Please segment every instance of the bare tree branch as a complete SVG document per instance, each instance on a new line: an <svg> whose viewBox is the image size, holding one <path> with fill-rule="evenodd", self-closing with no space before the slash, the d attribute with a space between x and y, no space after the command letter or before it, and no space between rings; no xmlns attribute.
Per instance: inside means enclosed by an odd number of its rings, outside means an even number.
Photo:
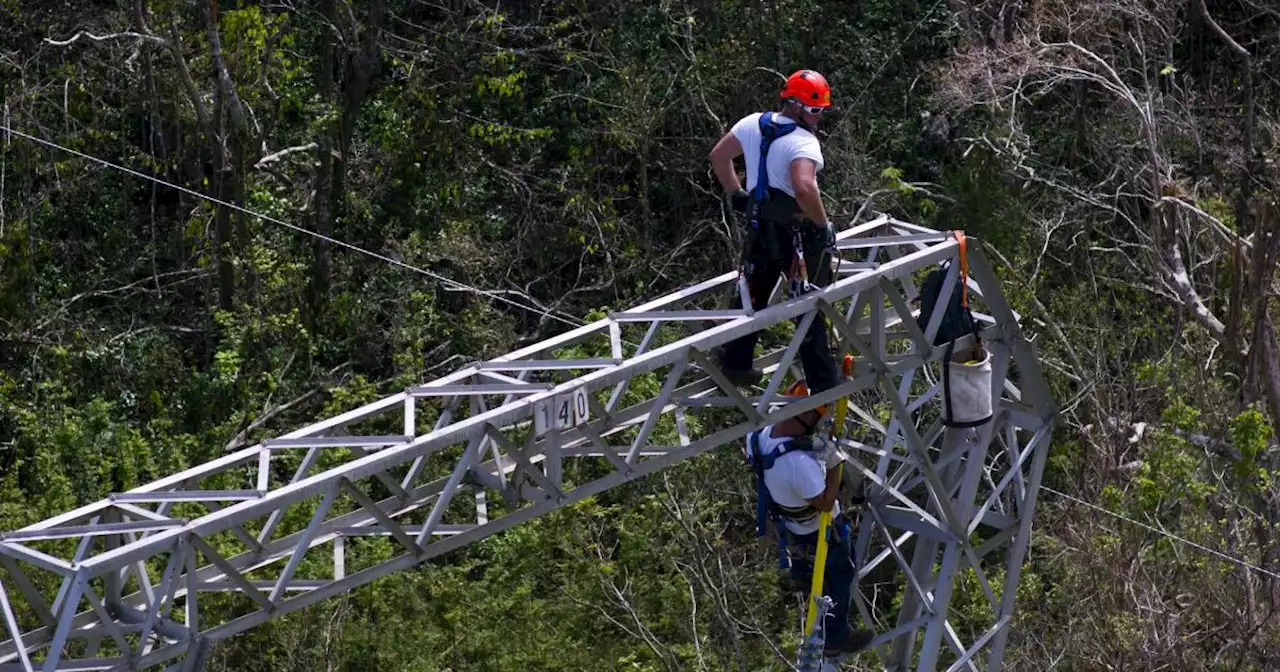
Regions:
<svg viewBox="0 0 1280 672"><path fill-rule="evenodd" d="M1168 203L1187 210L1208 223L1211 229L1229 245L1239 245L1246 249L1252 249L1253 243L1249 237L1243 236L1229 228L1220 220L1193 204L1183 199L1170 196L1165 196L1160 199L1162 203Z"/></svg>
<svg viewBox="0 0 1280 672"><path fill-rule="evenodd" d="M169 52L174 59L178 70L180 80L195 113L198 127L202 132L209 133L210 128L208 114L201 95L195 84L182 49L182 43L177 24L172 22L168 26L170 37L168 41Z"/></svg>
<svg viewBox="0 0 1280 672"><path fill-rule="evenodd" d="M45 42L53 46L61 47L70 45L83 38L96 42L104 42L118 40L131 39L150 42L162 47L169 47L169 42L163 38L154 35L128 31L103 35L97 35L88 31L82 30L65 40L55 40L51 38L45 38Z"/></svg>
<svg viewBox="0 0 1280 672"><path fill-rule="evenodd" d="M264 156L255 163L255 168L262 169L271 164L279 161L294 153L306 152L314 150L318 147L317 143L312 142L304 145L289 147Z"/></svg>
<svg viewBox="0 0 1280 672"><path fill-rule="evenodd" d="M248 438L251 433L264 426L273 419L288 410L305 403L322 392L325 385L329 383L338 372L350 366L352 361L347 361L329 370L321 381L317 383L308 391L287 402L264 408L262 414L249 423L234 436L224 447L224 452L232 452L248 445ZM285 373L290 367L296 356L296 351L291 357L278 377L283 378ZM270 404L271 400L269 395L265 403Z"/></svg>
<svg viewBox="0 0 1280 672"><path fill-rule="evenodd" d="M215 76L226 102L233 128L242 131L246 128L245 109L228 69L223 54L222 43L218 20L219 11L218 0L207 0L206 25L206 30L210 45L210 54Z"/></svg>
<svg viewBox="0 0 1280 672"><path fill-rule="evenodd" d="M1251 57L1249 51L1242 46L1225 31L1209 13L1204 0L1195 0L1197 9L1202 17L1213 32L1231 49L1244 60L1248 61Z"/></svg>
<svg viewBox="0 0 1280 672"><path fill-rule="evenodd" d="M1191 312L1196 321L1206 328L1215 339L1225 344L1228 342L1226 325L1213 314L1192 284L1180 250L1175 241L1166 244L1163 253L1163 259L1166 266L1165 277L1177 294L1185 307Z"/></svg>
<svg viewBox="0 0 1280 672"><path fill-rule="evenodd" d="M287 402L282 403L265 410L263 414L256 418L234 436L224 447L224 452L232 452L247 445L247 436L265 425L277 416L289 409L304 403L319 394L321 387L315 387Z"/></svg>

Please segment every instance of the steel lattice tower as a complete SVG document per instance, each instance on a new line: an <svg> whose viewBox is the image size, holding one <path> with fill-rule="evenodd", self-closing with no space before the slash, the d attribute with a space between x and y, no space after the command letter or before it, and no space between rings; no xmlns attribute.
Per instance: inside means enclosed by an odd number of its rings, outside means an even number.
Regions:
<svg viewBox="0 0 1280 672"><path fill-rule="evenodd" d="M728 293L744 290L735 272L714 278L587 325L162 479L0 536L0 602L8 639L0 644L0 670L199 670L212 644L265 622L451 551L566 505L729 443L736 452L747 432L849 395L846 472L868 499L855 534L859 581L897 582L900 606L883 590L856 590L856 612L879 633L874 649L888 669L1000 669L1056 411L1030 344L1023 335L987 260L970 240L968 291L993 359L993 420L975 429L949 429L940 422L938 370L945 348L932 346L942 310L919 323L912 305L922 274L959 254L955 236L883 217L840 233L837 279L825 289L775 303L759 312L719 309ZM819 395L798 400L779 395L786 379L798 376L799 335L820 312L830 320L839 345L858 360L853 378ZM715 367L714 349L741 335L768 329L761 366L768 383L743 394ZM977 581L990 612L958 624L948 619L953 590L960 580ZM347 551L347 539L387 537L399 554L369 564ZM596 460L605 475L579 484L563 479L565 460ZM688 417L708 412L718 419L702 436L690 432ZM949 296L961 274L952 262L941 296ZM673 445L654 445L653 436L678 436ZM219 600L216 619L201 604Z"/></svg>

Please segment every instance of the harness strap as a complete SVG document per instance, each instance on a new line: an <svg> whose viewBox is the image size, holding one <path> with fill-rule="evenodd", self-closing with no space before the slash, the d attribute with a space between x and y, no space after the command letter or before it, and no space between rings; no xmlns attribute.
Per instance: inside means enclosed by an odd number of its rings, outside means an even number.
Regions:
<svg viewBox="0 0 1280 672"><path fill-rule="evenodd" d="M749 452L748 459L753 465L757 478L757 536L764 536L766 532L766 519L771 518L782 527L783 519L799 522L803 522L818 514L815 508L807 504L797 507L784 506L772 498L764 481L764 472L772 468L778 459L789 452L798 451L812 451L812 445L807 441L791 439L783 442L768 454L760 452L760 430L748 434ZM780 540L780 549L785 544Z"/></svg>
<svg viewBox="0 0 1280 672"><path fill-rule="evenodd" d="M758 230L760 225L762 204L769 200L769 187L767 163L768 150L774 141L789 134L798 128L797 124L781 125L774 122L775 113L770 111L762 114L758 121L761 134L760 154L757 168L756 183L752 190L748 208L749 223L752 230Z"/></svg>
<svg viewBox="0 0 1280 672"><path fill-rule="evenodd" d="M772 200L771 189L769 185L767 158L771 143L797 129L799 124L784 125L775 123L775 113L770 111L762 113L759 119L761 139L756 178L756 183L749 194L746 216L748 224L744 237L739 266L739 276L751 272L753 265L752 255L756 246L757 238L763 236L766 246L771 247L775 245L772 232L762 230L764 222L764 204Z"/></svg>
<svg viewBox="0 0 1280 672"><path fill-rule="evenodd" d="M764 483L763 472L763 458L759 453L759 432L752 432L748 435L749 447L748 459L753 464L757 479L757 519L756 523L757 531L757 536L764 536L766 532L766 520L769 504L769 496L767 488Z"/></svg>
<svg viewBox="0 0 1280 672"><path fill-rule="evenodd" d="M759 120L759 126L761 133L760 155L758 164L757 181L752 194L755 200L762 203L767 200L769 187L768 182L767 159L768 151L774 141L789 134L798 128L797 124L781 125L774 122L775 113L770 111L762 114Z"/></svg>
<svg viewBox="0 0 1280 672"><path fill-rule="evenodd" d="M792 226L792 236L793 258L787 270L789 296L793 298L805 294L813 289L808 280L807 267L804 255L804 241L800 229ZM799 317L795 323L799 326Z"/></svg>
<svg viewBox="0 0 1280 672"><path fill-rule="evenodd" d="M966 320L970 327L969 331L974 337L974 346L977 352L981 352L983 348L980 328L969 307L967 281L969 274L969 268L967 256L967 239L962 231L956 230L951 232L958 244L958 256L960 267L961 303ZM966 423L954 423L950 420L953 416L951 385L951 370L955 339L947 343L942 361L942 377L944 400L944 425L955 427L965 427Z"/></svg>
<svg viewBox="0 0 1280 672"><path fill-rule="evenodd" d="M958 244L958 256L960 264L960 278L962 290L962 306L967 310L969 306L968 301L968 292L967 281L969 273L969 269L967 257L967 239L962 231L957 230L952 232Z"/></svg>

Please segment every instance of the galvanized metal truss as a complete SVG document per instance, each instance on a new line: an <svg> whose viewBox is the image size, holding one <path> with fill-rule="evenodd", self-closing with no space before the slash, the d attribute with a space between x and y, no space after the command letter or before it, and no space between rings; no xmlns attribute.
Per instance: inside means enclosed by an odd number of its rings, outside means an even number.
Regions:
<svg viewBox="0 0 1280 672"><path fill-rule="evenodd" d="M731 272L501 357L471 365L450 375L0 537L0 602L8 639L0 644L0 670L200 670L213 642L472 543L525 521L740 439L752 430L850 394L847 468L867 497L855 538L860 567L857 612L880 632L875 648L890 667L974 669L984 657L992 671L1001 664L1055 411L1035 357L980 250L969 247L970 293L994 359L995 418L977 429L945 429L938 418L936 370L944 349L930 345L942 317L939 309L921 327L911 306L920 274L959 254L954 236L883 217L839 234L837 279L823 290L776 301L764 311L716 309L742 282ZM853 378L821 394L799 400L779 394L786 377L798 375L799 335L820 315L829 319L841 348L858 359ZM768 375L767 383L744 396L717 367L714 350L738 336L769 329L758 364ZM947 620L955 584L971 576L990 605L990 619ZM958 279L958 264L952 264L941 295L948 296ZM905 593L895 616L888 607L898 589ZM994 570L1004 581L994 588L988 579Z"/></svg>

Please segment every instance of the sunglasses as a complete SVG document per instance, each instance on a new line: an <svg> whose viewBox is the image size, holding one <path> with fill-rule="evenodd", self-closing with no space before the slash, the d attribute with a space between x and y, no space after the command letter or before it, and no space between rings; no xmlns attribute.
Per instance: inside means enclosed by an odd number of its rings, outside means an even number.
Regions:
<svg viewBox="0 0 1280 672"><path fill-rule="evenodd" d="M822 107L810 106L802 106L803 110L811 115L818 116L822 115L826 108Z"/></svg>

